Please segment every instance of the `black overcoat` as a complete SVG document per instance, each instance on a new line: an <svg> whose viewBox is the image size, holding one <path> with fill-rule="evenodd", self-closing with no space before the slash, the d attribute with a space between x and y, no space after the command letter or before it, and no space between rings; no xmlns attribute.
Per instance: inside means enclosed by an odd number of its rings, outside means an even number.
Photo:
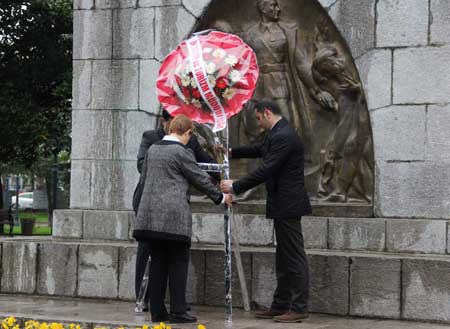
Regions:
<svg viewBox="0 0 450 329"><path fill-rule="evenodd" d="M237 195L256 186L264 182L266 183L267 194L266 217L276 219L297 218L311 213L311 207L304 182L304 165L303 146L300 138L293 128L288 123L285 119L280 119L268 133L266 137L262 143L244 147L233 148L231 154L232 158L262 158L262 165L248 175L233 183L233 190Z"/></svg>

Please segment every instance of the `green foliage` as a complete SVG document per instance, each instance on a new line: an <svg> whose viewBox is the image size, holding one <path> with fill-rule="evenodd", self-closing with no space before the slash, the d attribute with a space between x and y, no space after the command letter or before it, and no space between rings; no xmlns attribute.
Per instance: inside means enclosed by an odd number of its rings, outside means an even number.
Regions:
<svg viewBox="0 0 450 329"><path fill-rule="evenodd" d="M38 163L63 150L70 150L70 138L71 116L70 111L72 64L72 2L68 0L1 0L0 5L0 164L9 169L13 168L16 173L30 170Z"/></svg>

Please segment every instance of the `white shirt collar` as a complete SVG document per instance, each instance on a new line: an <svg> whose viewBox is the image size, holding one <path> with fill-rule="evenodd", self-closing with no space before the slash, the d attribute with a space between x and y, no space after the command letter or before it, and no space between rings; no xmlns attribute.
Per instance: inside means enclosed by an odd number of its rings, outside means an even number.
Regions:
<svg viewBox="0 0 450 329"><path fill-rule="evenodd" d="M176 137L172 135L165 135L163 138L163 140L169 141L173 141L181 143L181 141Z"/></svg>
<svg viewBox="0 0 450 329"><path fill-rule="evenodd" d="M274 127L274 126L283 118L281 118L275 122L270 129L271 131Z"/></svg>

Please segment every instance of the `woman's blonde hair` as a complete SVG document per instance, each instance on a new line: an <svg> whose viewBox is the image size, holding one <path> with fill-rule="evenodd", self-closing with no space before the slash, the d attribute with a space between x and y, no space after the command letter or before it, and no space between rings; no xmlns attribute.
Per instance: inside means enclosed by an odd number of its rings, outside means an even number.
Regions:
<svg viewBox="0 0 450 329"><path fill-rule="evenodd" d="M189 129L193 130L194 128L193 122L187 116L183 114L180 114L173 118L171 122L170 123L169 130L169 134L174 133L178 135L182 135L188 131Z"/></svg>

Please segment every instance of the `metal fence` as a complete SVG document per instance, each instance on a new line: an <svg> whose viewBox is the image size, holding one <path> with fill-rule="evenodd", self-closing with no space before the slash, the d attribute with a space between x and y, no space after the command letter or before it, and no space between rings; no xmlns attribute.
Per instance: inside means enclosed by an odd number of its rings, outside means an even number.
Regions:
<svg viewBox="0 0 450 329"><path fill-rule="evenodd" d="M70 163L54 164L42 178L16 175L6 175L2 176L3 208L7 209L12 206L15 227L21 225L20 217L22 213L34 213L38 212L48 214L48 223L41 222L38 224L52 226L52 218L53 210L69 208L70 192Z"/></svg>

